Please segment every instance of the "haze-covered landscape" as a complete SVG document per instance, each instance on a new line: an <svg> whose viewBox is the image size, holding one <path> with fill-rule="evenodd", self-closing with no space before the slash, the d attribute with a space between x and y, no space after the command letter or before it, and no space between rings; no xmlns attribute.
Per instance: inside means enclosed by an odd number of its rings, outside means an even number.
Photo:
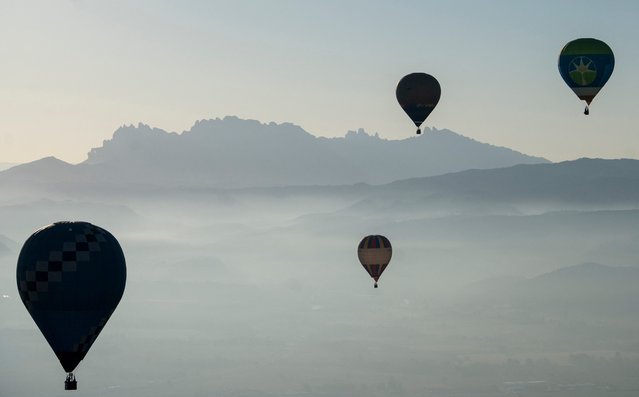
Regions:
<svg viewBox="0 0 639 397"><path fill-rule="evenodd" d="M21 302L16 288L15 265L21 245L36 228L60 220L83 220L104 227L117 237L126 255L128 277L123 300L76 372L80 396L405 396L631 397L639 394L639 244L639 160L586 158L555 162L473 140L447 129L427 129L423 135L391 141L359 129L337 138L318 138L298 126L227 117L197 121L187 132L172 133L145 125L123 126L76 165L49 157L0 171L0 353L0 396L68 395L62 390L63 370ZM357 259L357 244L367 234L383 234L393 243L393 258L377 290Z"/></svg>
<svg viewBox="0 0 639 397"><path fill-rule="evenodd" d="M0 0L0 397L638 397L639 388L639 138L637 121L639 2L580 0L416 0L230 0Z"/></svg>

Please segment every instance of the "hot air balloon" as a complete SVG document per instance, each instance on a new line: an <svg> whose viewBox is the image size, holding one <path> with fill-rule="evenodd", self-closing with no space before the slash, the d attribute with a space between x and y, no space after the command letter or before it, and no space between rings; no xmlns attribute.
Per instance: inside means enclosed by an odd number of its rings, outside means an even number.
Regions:
<svg viewBox="0 0 639 397"><path fill-rule="evenodd" d="M585 100L587 104L584 112L585 116L589 114L589 106L591 102L608 80L613 72L615 62L613 53L610 47L602 41L591 38L581 38L572 41L565 45L559 56L558 65L561 76L565 82L581 100Z"/></svg>
<svg viewBox="0 0 639 397"><path fill-rule="evenodd" d="M392 248L390 242L386 237L379 235L369 235L362 239L358 247L358 256L359 260L365 269L374 280L374 288L378 287L377 283L381 275L389 264L392 254Z"/></svg>
<svg viewBox="0 0 639 397"><path fill-rule="evenodd" d="M396 89L396 97L400 105L417 127L417 134L421 133L420 126L434 109L440 99L441 89L437 80L431 75L424 73L412 73L403 77L399 82Z"/></svg>
<svg viewBox="0 0 639 397"><path fill-rule="evenodd" d="M126 281L126 267L124 255L118 241L106 230L86 222L58 222L39 229L26 240L19 255L16 272L18 289L22 301L67 373L65 390L77 390L77 383L73 372L100 333L118 304L123 294Z"/></svg>

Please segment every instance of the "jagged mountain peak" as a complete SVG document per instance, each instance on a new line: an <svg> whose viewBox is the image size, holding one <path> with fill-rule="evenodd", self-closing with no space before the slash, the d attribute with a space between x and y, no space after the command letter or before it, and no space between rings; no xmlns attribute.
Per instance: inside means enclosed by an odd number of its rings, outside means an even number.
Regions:
<svg viewBox="0 0 639 397"><path fill-rule="evenodd" d="M381 184L401 179L436 175L473 168L483 169L509 166L522 163L540 163L548 160L524 155L506 148L500 148L473 140L448 130L427 129L423 135L417 136L412 135L400 140L383 139L378 133L370 134L362 129L350 131L340 138L316 137L295 124L246 120L233 116L221 118L197 120L190 129L181 133L171 132L142 123L122 126L116 130L111 139L105 140L101 146L91 150L82 166L86 177L96 181L104 180L127 184L142 184L168 186L222 187L226 188L304 185L339 185L360 183Z"/></svg>
<svg viewBox="0 0 639 397"><path fill-rule="evenodd" d="M316 138L299 126L289 122L279 123L273 122L263 123L257 120L247 119L242 119L235 116L227 116L221 119L220 118L212 119L205 119L197 121L191 129L183 133L185 136L201 134L213 138L218 138L224 135L240 139L259 138L266 139L275 137L298 138Z"/></svg>

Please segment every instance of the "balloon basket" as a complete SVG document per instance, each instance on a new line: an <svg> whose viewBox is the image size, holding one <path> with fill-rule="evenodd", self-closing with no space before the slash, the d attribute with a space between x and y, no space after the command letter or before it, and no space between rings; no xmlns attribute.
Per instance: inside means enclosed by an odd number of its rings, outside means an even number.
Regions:
<svg viewBox="0 0 639 397"><path fill-rule="evenodd" d="M65 390L77 390L77 381L74 376L73 373L69 373L65 381Z"/></svg>
<svg viewBox="0 0 639 397"><path fill-rule="evenodd" d="M374 288L378 288L378 284L376 282L374 285Z"/></svg>

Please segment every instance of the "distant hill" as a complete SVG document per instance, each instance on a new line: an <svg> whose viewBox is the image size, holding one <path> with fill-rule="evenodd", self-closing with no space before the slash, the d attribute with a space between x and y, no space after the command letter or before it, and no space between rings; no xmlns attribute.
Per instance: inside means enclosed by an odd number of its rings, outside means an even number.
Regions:
<svg viewBox="0 0 639 397"><path fill-rule="evenodd" d="M144 197L171 197L177 200L187 197L212 202L253 201L258 198L275 203L285 203L287 198L294 204L327 199L334 203L343 202L340 214L368 214L380 216L416 219L425 216L459 214L488 214L517 215L569 210L614 210L639 208L639 160L624 159L610 160L586 158L558 163L525 164L493 169L474 169L428 177L406 179L380 185L358 183L335 186L331 184L308 186L311 178L301 181L297 174L299 170L294 164L288 166L288 175L274 174L259 166L249 176L247 167L237 170L226 169L226 176L214 168L208 176L205 167L198 167L169 159L163 164L162 157L156 153L156 160L148 161L149 156L99 157L107 152L95 151L88 161L74 165L49 157L0 172L0 185L5 187L2 198L9 202L25 197L42 197L70 199L87 199L129 196ZM262 182L251 180L259 186L248 188L223 188L216 185L233 184L232 177L236 173L245 183L262 172ZM287 180L301 185L258 187L267 181L276 185ZM177 134L150 132L148 134L161 134L162 139L177 139ZM348 177L336 172L335 181ZM136 159L147 159L141 164L130 164ZM193 161L208 161L202 157L194 156ZM315 176L319 179L328 179L329 175ZM113 154L123 151L108 149Z"/></svg>
<svg viewBox="0 0 639 397"><path fill-rule="evenodd" d="M612 160L583 158L578 160L549 164L523 164L494 170L469 170L449 175L443 175L432 178L419 178L394 182L388 186L393 189L438 191L439 192L454 191L465 194L479 195L489 198L499 197L542 198L547 196L569 198L583 198L585 193L587 199L597 200L597 191L606 202L613 191L618 199L630 196L635 197L639 189L639 165L639 160L627 159Z"/></svg>
<svg viewBox="0 0 639 397"><path fill-rule="evenodd" d="M19 165L16 163L0 162L0 171L10 168L16 165Z"/></svg>
<svg viewBox="0 0 639 397"><path fill-rule="evenodd" d="M10 178L54 184L65 184L79 181L124 185L129 184L168 187L201 187L232 188L266 186L337 185L361 183L380 184L402 179L443 174L472 168L487 169L525 163L547 163L546 159L524 155L509 149L478 142L447 130L427 130L422 136L414 136L401 140L387 140L361 131L348 133L342 138L329 138L315 137L294 124L261 123L256 121L227 117L223 119L197 121L189 131L177 134L144 125L120 127L101 147L90 150L87 161L74 166L51 159L45 159L9 170L0 179Z"/></svg>
<svg viewBox="0 0 639 397"><path fill-rule="evenodd" d="M486 170L471 170L431 177L402 180L374 188L362 201L353 205L351 210L361 212L403 211L408 212L436 210L442 208L460 208L490 213L497 209L497 213L535 212L563 209L639 208L639 160L624 159L612 160L582 158L578 160L549 164L526 164L503 168Z"/></svg>
<svg viewBox="0 0 639 397"><path fill-rule="evenodd" d="M230 194L241 195L258 194L263 196L286 197L314 196L344 197L356 201L342 212L363 212L375 214L406 212L417 216L419 210L455 209L486 214L524 214L519 210L526 207L539 210L532 213L542 213L549 211L639 209L639 160L629 159L596 159L582 158L577 160L546 164L525 164L502 168L479 170L475 169L435 176L401 180L381 185L360 184L337 186L295 186L258 189L230 190Z"/></svg>
<svg viewBox="0 0 639 397"><path fill-rule="evenodd" d="M631 312L639 314L639 290L637 286L639 282L639 267L618 267L608 266L596 263L584 263L577 265L565 267L529 279L521 278L495 278L472 284L466 288L465 296L476 302L498 302L526 307L530 309L539 305L547 312L575 310L584 311L598 311L602 313L621 312Z"/></svg>
<svg viewBox="0 0 639 397"><path fill-rule="evenodd" d="M639 281L639 268L635 267L614 267L592 262L589 262L561 268L557 270L539 275L529 280L530 283L539 286L547 287L559 286L564 289L567 283L577 286L582 286L587 287L590 292L597 286L602 287L607 290L618 288L625 286L634 288Z"/></svg>
<svg viewBox="0 0 639 397"><path fill-rule="evenodd" d="M3 180L21 182L25 184L34 183L49 183L53 184L77 181L77 177L80 173L75 169L74 165L65 162L54 157L50 156L31 162L15 166L0 173ZM72 175L74 178L67 178Z"/></svg>
<svg viewBox="0 0 639 397"><path fill-rule="evenodd" d="M634 290L639 280L639 267L619 267L609 266L593 262L587 262L581 264L563 267L531 278L515 277L501 277L493 278L474 283L467 287L472 290L485 292L489 291L504 290L521 291L525 289L540 290L554 290L558 292L565 292L572 287L581 288L585 294L591 294L598 289L609 291L624 289Z"/></svg>

